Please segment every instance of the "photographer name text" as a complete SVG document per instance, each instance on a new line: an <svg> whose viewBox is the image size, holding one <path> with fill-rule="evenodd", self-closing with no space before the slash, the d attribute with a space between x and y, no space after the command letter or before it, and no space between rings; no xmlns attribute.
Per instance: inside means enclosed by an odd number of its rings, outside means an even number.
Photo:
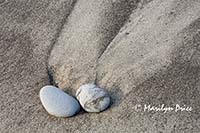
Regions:
<svg viewBox="0 0 200 133"><path fill-rule="evenodd" d="M176 104L173 106L166 106L165 104L157 105L158 106L149 104L140 105L142 104L138 104L136 105L135 106L135 111L140 112L140 111L147 112L160 112L164 113L171 112L190 112L194 109L193 108L189 106Z"/></svg>

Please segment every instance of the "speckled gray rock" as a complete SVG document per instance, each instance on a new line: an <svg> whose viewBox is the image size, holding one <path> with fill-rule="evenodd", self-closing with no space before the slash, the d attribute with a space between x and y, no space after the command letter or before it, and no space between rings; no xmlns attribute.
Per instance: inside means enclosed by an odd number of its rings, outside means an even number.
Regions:
<svg viewBox="0 0 200 133"><path fill-rule="evenodd" d="M108 94L104 89L100 88L97 86L93 84L85 84L87 85L83 85L77 90L76 95L77 98L84 109L88 112L100 112L106 109L110 104L110 98Z"/></svg>
<svg viewBox="0 0 200 133"><path fill-rule="evenodd" d="M48 113L55 116L60 117L68 117L72 116L77 113L80 109L80 106L77 100L71 96L61 90L56 87L52 86L44 86L40 91L40 99L42 103L42 104Z"/></svg>

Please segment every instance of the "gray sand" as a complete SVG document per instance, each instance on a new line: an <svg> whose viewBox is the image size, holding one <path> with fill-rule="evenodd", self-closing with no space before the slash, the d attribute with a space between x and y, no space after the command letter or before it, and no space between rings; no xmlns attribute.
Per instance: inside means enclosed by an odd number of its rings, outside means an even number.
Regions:
<svg viewBox="0 0 200 133"><path fill-rule="evenodd" d="M5 0L0 0L0 89L1 87L0 96L0 132L107 132L166 133L175 133L179 132L196 133L200 131L200 49L200 1L196 0L151 0L141 0L136 2L135 0L82 0L78 1L68 0L56 0L52 1L42 0L27 1ZM74 95L78 87L85 83L95 83L108 90L112 98L112 104L110 108L104 112L98 114L81 112L77 116L69 118L57 118L48 114L42 106L38 95L41 87L51 83L57 85L62 89ZM190 106L194 109L190 112L148 112L140 110L136 110L135 105L160 105L164 104L168 107L173 106L176 104Z"/></svg>

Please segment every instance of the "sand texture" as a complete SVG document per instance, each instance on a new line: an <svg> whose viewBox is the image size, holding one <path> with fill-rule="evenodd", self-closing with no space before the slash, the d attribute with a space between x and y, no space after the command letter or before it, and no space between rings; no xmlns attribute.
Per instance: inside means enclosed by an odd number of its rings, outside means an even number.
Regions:
<svg viewBox="0 0 200 133"><path fill-rule="evenodd" d="M50 0L0 0L0 110L0 132L49 132L102 133L109 132L120 133L124 132L131 133L198 133L200 130L200 0ZM39 97L39 90L45 85L53 84L74 96L76 91L81 85L88 83L95 83L108 91L111 96L112 104L109 109L101 113L87 113L82 111L76 116L69 118L57 118L48 114L42 106ZM146 105L144 104L173 106L177 104L190 106L194 109L190 112L148 112L137 110L135 105Z"/></svg>

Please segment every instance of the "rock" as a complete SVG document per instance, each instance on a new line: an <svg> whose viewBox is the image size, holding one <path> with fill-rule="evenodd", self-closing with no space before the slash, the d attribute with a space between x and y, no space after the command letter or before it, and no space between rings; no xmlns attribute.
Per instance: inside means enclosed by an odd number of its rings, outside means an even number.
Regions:
<svg viewBox="0 0 200 133"><path fill-rule="evenodd" d="M68 117L72 116L77 113L80 109L80 105L79 104L76 100L76 99L59 89L53 86L44 86L40 91L40 97L42 104L48 113L55 116L60 117Z"/></svg>
<svg viewBox="0 0 200 133"><path fill-rule="evenodd" d="M107 92L101 88L100 88L97 86L93 84L85 84L87 85L83 85L77 90L76 95L76 96L84 110L86 110L88 112L100 112L106 109L110 104L110 98Z"/></svg>

